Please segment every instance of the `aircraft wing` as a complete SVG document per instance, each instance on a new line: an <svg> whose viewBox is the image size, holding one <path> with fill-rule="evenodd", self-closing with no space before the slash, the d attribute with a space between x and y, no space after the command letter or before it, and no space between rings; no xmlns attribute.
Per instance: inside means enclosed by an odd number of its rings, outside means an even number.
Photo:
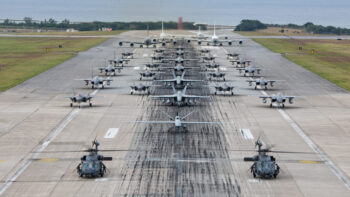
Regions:
<svg viewBox="0 0 350 197"><path fill-rule="evenodd" d="M161 82L175 82L177 80L175 79L168 79L166 80L156 80L154 81Z"/></svg>
<svg viewBox="0 0 350 197"><path fill-rule="evenodd" d="M259 96L259 98L265 99L270 98L271 99L273 97L269 96Z"/></svg>
<svg viewBox="0 0 350 197"><path fill-rule="evenodd" d="M183 98L210 98L210 96L204 96L190 95L183 95Z"/></svg>
<svg viewBox="0 0 350 197"><path fill-rule="evenodd" d="M137 123L142 123L157 124L174 124L174 121L134 121Z"/></svg>
<svg viewBox="0 0 350 197"><path fill-rule="evenodd" d="M204 80L198 80L186 79L182 79L183 82L201 82Z"/></svg>
<svg viewBox="0 0 350 197"><path fill-rule="evenodd" d="M180 123L187 124L220 124L220 122L198 122L192 121L194 122L190 121L183 121Z"/></svg>
<svg viewBox="0 0 350 197"><path fill-rule="evenodd" d="M177 96L175 95L160 95L156 96L148 96L151 98L174 98Z"/></svg>

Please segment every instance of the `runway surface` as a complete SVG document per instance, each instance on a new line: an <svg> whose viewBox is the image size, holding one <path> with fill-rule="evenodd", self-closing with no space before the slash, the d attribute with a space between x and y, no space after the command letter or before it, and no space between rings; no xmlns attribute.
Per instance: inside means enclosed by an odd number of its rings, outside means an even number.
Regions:
<svg viewBox="0 0 350 197"><path fill-rule="evenodd" d="M348 92L276 54L250 40L233 33L224 32L230 36L244 39L242 46L235 43L233 47L221 47L203 46L199 48L209 48L217 58L216 62L221 64L226 74L226 83L234 85L235 96L213 96L195 106L190 106L178 109L181 116L194 110L188 121L221 121L219 125L198 125L189 127L189 131L185 133L168 132L168 126L134 123L135 120L167 120L162 111L176 116L177 107L168 106L145 95L130 95L130 85L139 83L139 75L145 63L150 63L150 57L153 53L153 48L120 48L117 41L131 39L146 33L130 31L114 37L88 51L79 53L76 57L53 68L7 91L0 94L0 173L1 179L0 194L6 196L264 196L349 196L350 158L348 152L350 145L350 96ZM313 154L274 154L282 170L277 179L254 179L250 171L251 163L243 163L243 157L255 155L245 149L255 149L254 142L259 137L266 144L273 145L274 150L309 152ZM135 51L134 57L116 77L112 77L114 81L104 89L90 89L82 82L74 79L91 77L91 66L93 66L94 74L98 74L97 65L103 65L106 59L112 59L114 55L127 51ZM85 150L95 138L100 142L100 149L117 149L113 152L103 152L103 156L111 156L114 160L104 162L109 170L104 178L80 178L76 172L76 167L84 153L71 151ZM261 75L269 79L283 80L277 82L273 88L266 90L254 90L225 57L227 52L237 52L243 57L253 60L252 65L262 67ZM270 108L267 104L263 104L258 95L277 93L298 96L293 104L287 104L285 109ZM72 87L77 92L94 93L97 97L92 100L93 107L71 108L69 100L64 97L72 95ZM210 82L208 86L202 84L200 89L189 88L188 94L205 95L212 94L214 82ZM172 89L152 87L152 94L170 94ZM205 75L192 70L188 72L187 78L205 79ZM117 128L118 132L114 135L107 134L110 128ZM172 77L168 72L163 78Z"/></svg>

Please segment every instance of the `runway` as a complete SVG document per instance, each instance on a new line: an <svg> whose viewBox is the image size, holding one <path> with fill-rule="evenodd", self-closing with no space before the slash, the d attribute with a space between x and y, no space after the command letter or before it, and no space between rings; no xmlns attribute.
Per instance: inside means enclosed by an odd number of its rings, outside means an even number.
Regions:
<svg viewBox="0 0 350 197"><path fill-rule="evenodd" d="M189 127L189 131L185 133L168 132L168 126L139 124L134 120L166 120L161 111L176 115L177 107L167 106L156 100L150 99L145 95L130 95L130 85L140 82L139 75L145 63L149 63L154 48L124 48L118 46L118 41L130 39L146 32L130 31L114 37L99 45L9 90L0 94L0 195L6 196L264 196L350 196L347 180L350 176L350 159L348 152L350 145L350 93L326 80L274 53L247 38L225 31L230 36L244 39L242 46L236 44L232 47L200 47L210 49L217 58L216 62L223 66L226 76L226 83L235 86L234 90L235 96L213 96L195 106L180 108L181 115L194 111L188 120L197 121L221 121L220 125L199 125ZM313 154L274 154L282 170L277 179L254 179L250 171L251 163L243 162L243 158L255 154L246 150L255 149L254 142L259 137L266 144L273 145L273 149L286 151L309 152ZM90 77L92 65L95 75L99 72L96 67L104 64L105 59L112 59L114 55L126 51L135 51L134 57L113 80L109 88L95 90L85 87L84 83L73 79ZM104 162L109 170L104 178L80 178L76 172L76 167L84 153L75 151L83 150L89 147L95 138L100 142L100 149L113 149L118 151L103 152L103 156L111 156L114 160ZM261 75L268 79L283 80L277 82L273 88L266 90L254 90L225 57L227 52L235 52L248 59L253 60L252 65L262 67ZM299 96L292 105L286 104L286 109L276 109L262 103L258 95L282 92L288 95ZM93 107L71 108L69 99L63 97L72 96L72 87L77 92L94 93L97 97L92 100ZM198 95L211 95L215 90L210 86L203 85L200 89L189 88L188 93ZM205 80L205 75L190 70L185 77ZM152 88L152 94L170 94L172 89ZM165 78L171 77L170 73L161 76ZM113 134L109 133L110 129L117 131ZM195 42L191 46L198 47Z"/></svg>

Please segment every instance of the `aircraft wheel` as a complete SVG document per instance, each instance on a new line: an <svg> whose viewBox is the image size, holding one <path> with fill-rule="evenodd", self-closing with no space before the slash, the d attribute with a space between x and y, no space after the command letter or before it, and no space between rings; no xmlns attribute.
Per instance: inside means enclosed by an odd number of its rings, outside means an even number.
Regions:
<svg viewBox="0 0 350 197"><path fill-rule="evenodd" d="M89 106L92 107L92 103L89 103Z"/></svg>
<svg viewBox="0 0 350 197"><path fill-rule="evenodd" d="M211 81L211 78L209 78L209 81Z"/></svg>
<svg viewBox="0 0 350 197"><path fill-rule="evenodd" d="M223 78L223 81L225 81L225 78Z"/></svg>
<svg viewBox="0 0 350 197"><path fill-rule="evenodd" d="M217 95L217 92L215 92L214 95Z"/></svg>
<svg viewBox="0 0 350 197"><path fill-rule="evenodd" d="M282 104L282 108L286 107L284 106L286 105Z"/></svg>
<svg viewBox="0 0 350 197"><path fill-rule="evenodd" d="M256 175L254 171L253 172L253 177L256 178Z"/></svg>
<svg viewBox="0 0 350 197"><path fill-rule="evenodd" d="M270 105L270 108L272 108L272 102Z"/></svg>
<svg viewBox="0 0 350 197"><path fill-rule="evenodd" d="M140 77L140 80L142 80L142 77Z"/></svg>
<svg viewBox="0 0 350 197"><path fill-rule="evenodd" d="M102 89L104 89L104 86L102 84Z"/></svg>
<svg viewBox="0 0 350 197"><path fill-rule="evenodd" d="M255 86L255 91L257 88L257 86Z"/></svg>
<svg viewBox="0 0 350 197"><path fill-rule="evenodd" d="M70 107L73 107L73 103L70 103Z"/></svg>
<svg viewBox="0 0 350 197"><path fill-rule="evenodd" d="M234 95L233 91L232 93L231 91L231 95Z"/></svg>

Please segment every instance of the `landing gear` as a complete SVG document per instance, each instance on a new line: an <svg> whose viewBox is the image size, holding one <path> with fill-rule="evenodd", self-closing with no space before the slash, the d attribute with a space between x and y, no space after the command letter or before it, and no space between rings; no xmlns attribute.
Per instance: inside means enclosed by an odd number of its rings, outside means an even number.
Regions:
<svg viewBox="0 0 350 197"><path fill-rule="evenodd" d="M232 93L231 91L231 95L234 95L233 91Z"/></svg>
<svg viewBox="0 0 350 197"><path fill-rule="evenodd" d="M272 102L270 105L270 108L272 108Z"/></svg>
<svg viewBox="0 0 350 197"><path fill-rule="evenodd" d="M282 104L282 108L286 107L284 106L286 105Z"/></svg>
<svg viewBox="0 0 350 197"><path fill-rule="evenodd" d="M214 95L217 95L217 92L214 92Z"/></svg>
<svg viewBox="0 0 350 197"><path fill-rule="evenodd" d="M223 81L225 81L225 78L223 78Z"/></svg>
<svg viewBox="0 0 350 197"><path fill-rule="evenodd" d="M92 103L90 101L89 106L92 107Z"/></svg>
<svg viewBox="0 0 350 197"><path fill-rule="evenodd" d="M73 103L70 103L70 107L73 107Z"/></svg>

